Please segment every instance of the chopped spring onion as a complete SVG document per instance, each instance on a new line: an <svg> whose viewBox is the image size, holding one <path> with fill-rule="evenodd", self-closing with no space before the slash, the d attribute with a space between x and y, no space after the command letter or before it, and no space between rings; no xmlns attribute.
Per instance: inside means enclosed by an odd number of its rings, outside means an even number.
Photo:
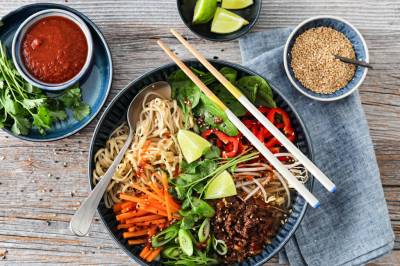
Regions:
<svg viewBox="0 0 400 266"><path fill-rule="evenodd" d="M162 251L163 258L164 257L171 259L178 259L182 252L179 246L170 246L172 247L168 247Z"/></svg>
<svg viewBox="0 0 400 266"><path fill-rule="evenodd" d="M206 218L201 225L198 232L198 238L201 243L207 240L208 237L210 232L210 222L208 218Z"/></svg>
<svg viewBox="0 0 400 266"><path fill-rule="evenodd" d="M175 239L178 234L178 227L180 223L176 223L175 225L171 226L166 229L162 231L158 234L152 238L152 246L156 248L160 247L166 244L172 240Z"/></svg>
<svg viewBox="0 0 400 266"><path fill-rule="evenodd" d="M225 242L222 240L218 240L214 238L213 245L214 250L220 255L222 255L220 256L226 255L228 249Z"/></svg>
<svg viewBox="0 0 400 266"><path fill-rule="evenodd" d="M193 244L191 236L189 232L185 229L179 229L178 237L179 243L181 249L186 255L191 256L193 255Z"/></svg>

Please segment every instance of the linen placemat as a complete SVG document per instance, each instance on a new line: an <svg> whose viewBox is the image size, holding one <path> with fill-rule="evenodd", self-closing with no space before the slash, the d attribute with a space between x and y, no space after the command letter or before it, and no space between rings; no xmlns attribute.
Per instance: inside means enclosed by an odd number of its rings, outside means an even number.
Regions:
<svg viewBox="0 0 400 266"><path fill-rule="evenodd" d="M280 255L280 262L288 262L293 266L302 265L360 265L391 251L394 244L394 236L391 226L383 191L378 167L365 115L357 92L346 98L338 101L327 103L310 99L304 96L292 87L285 73L283 65L283 51L284 45L291 31L288 27L274 30L249 34L240 40L240 47L243 64L263 76L291 102L302 119L310 135L314 152L314 162L337 185L337 192L333 194L325 190L316 179L313 193L320 201L321 209L314 209L310 207L295 234L287 244L284 251Z"/></svg>

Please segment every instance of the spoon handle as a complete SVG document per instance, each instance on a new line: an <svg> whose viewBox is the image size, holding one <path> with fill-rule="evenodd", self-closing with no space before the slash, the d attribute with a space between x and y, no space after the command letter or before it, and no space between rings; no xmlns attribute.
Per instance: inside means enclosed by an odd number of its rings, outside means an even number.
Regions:
<svg viewBox="0 0 400 266"><path fill-rule="evenodd" d="M352 64L359 66L366 67L372 69L373 69L372 65L364 61L359 60L355 59L345 58L347 57L342 57L338 55L335 55L335 58L340 60L341 61L345 63Z"/></svg>
<svg viewBox="0 0 400 266"><path fill-rule="evenodd" d="M105 174L100 181L91 192L85 201L81 205L74 215L70 222L70 228L71 232L78 236L85 236L88 232L93 218L98 205L105 192L108 185L112 178L115 171L117 167L121 161L126 151L132 142L133 136L132 130L130 130L128 137L124 145L114 160L112 164L108 169Z"/></svg>

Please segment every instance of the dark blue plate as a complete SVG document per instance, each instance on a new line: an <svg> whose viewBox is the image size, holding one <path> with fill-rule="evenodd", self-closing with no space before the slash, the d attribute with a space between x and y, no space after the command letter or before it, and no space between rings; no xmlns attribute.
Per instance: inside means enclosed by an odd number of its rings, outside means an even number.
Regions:
<svg viewBox="0 0 400 266"><path fill-rule="evenodd" d="M11 59L11 46L14 35L19 26L26 18L35 13L47 9L63 9L72 12L81 18L87 25L92 35L94 52L93 56L93 60L91 68L85 76L80 81L80 85L84 102L90 105L91 109L91 113L81 121L75 120L69 112L68 119L60 122L55 122L52 128L48 131L46 135L42 135L34 128L30 131L29 135L24 136L20 135L16 135L7 129L3 129L10 134L18 138L31 141L52 141L67 137L79 131L91 122L98 113L105 102L111 87L112 79L112 63L110 51L102 34L95 24L83 14L73 9L63 5L55 4L33 4L24 6L9 13L1 19L3 26L0 27L0 40L6 46L9 58ZM49 95L54 95L57 93L49 93Z"/></svg>
<svg viewBox="0 0 400 266"><path fill-rule="evenodd" d="M104 147L109 136L117 126L119 126L126 118L126 114L129 104L138 92L143 88L156 81L165 81L170 74L179 68L174 64L168 64L147 73L127 85L112 101L102 115L97 125L91 142L89 154L88 177L91 190L94 187L92 175L95 166L94 161L94 156L99 149ZM293 198L292 207L292 212L287 221L281 228L271 244L265 245L264 249L259 255L251 257L239 264L240 266L255 265L259 266L263 264L279 252L297 229L304 215L307 208L307 204L303 198L295 193ZM149 265L139 257L142 246L129 246L126 239L123 239L121 230L116 230L117 222L112 209L106 208L102 199L98 208L99 215L103 223L112 237L125 252L134 260L141 265ZM273 88L274 98L278 106L284 109L289 115L293 124L297 137L296 144L301 151L312 160L312 148L309 136L303 123L291 104L280 94L279 90ZM213 65L219 69L225 66L230 67L238 71L238 76L257 75L259 74L239 65L218 60L209 60ZM187 60L186 64L204 71L204 67L199 62L192 60ZM313 182L313 178L310 178L306 185L309 190L312 190ZM154 262L150 265L160 265L160 262Z"/></svg>

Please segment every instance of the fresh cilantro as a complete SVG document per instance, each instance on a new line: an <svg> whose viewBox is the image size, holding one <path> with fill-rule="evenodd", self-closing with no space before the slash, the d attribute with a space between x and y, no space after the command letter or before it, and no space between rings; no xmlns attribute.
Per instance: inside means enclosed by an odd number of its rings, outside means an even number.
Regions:
<svg viewBox="0 0 400 266"><path fill-rule="evenodd" d="M72 108L73 112L73 116L76 120L80 121L84 119L90 112L90 106L87 104L82 102L81 101L79 105Z"/></svg>
<svg viewBox="0 0 400 266"><path fill-rule="evenodd" d="M7 57L5 49L0 42L0 128L7 127L15 134L20 135L27 135L33 126L42 134L46 134L46 130L50 130L54 121L61 121L68 118L66 111L69 108L72 112L73 118L79 121L84 119L90 112L90 106L82 101L81 89L78 84L66 90L60 95L50 97L41 90L33 86L22 78L11 61Z"/></svg>

